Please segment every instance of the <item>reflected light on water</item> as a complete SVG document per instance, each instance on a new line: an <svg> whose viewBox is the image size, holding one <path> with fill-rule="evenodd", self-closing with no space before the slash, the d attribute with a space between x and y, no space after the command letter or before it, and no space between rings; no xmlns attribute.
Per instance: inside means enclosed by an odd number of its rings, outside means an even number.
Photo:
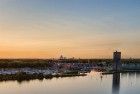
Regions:
<svg viewBox="0 0 140 94"><path fill-rule="evenodd" d="M100 75L102 74L94 71L93 71L86 76L82 77L73 77L55 78L49 79L35 80L25 81L20 83L17 81L4 81L0 82L0 94L47 94L45 93L50 94L139 94L140 90L140 81L139 83L140 77L140 73L127 73L108 75Z"/></svg>

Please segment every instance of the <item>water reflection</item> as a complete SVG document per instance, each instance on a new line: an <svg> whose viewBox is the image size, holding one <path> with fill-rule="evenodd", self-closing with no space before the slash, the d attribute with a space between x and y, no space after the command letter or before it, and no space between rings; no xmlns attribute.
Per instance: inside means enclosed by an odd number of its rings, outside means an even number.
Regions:
<svg viewBox="0 0 140 94"><path fill-rule="evenodd" d="M49 77L47 76L45 77L39 76L25 75L27 76L23 75L14 76L10 75L0 75L0 83L4 82L8 82L7 83L11 81L12 82L17 82L18 84L22 84L28 82L26 83L30 83L32 81L39 80L37 81L43 82L43 80L51 81L53 78L57 79L66 78L72 78L81 77L79 76L66 76L62 77L64 76L59 77L58 75L58 77L56 76L52 77L54 76Z"/></svg>
<svg viewBox="0 0 140 94"><path fill-rule="evenodd" d="M86 76L82 77L59 77L60 78L55 77L46 79L44 77L43 80L40 76L40 78L36 77L29 79L30 75L29 77L25 77L21 76L21 77L18 76L15 78L7 76L0 76L0 94L140 94L139 91L140 93L140 73L130 72L132 73L123 73L104 75L98 72L92 72ZM15 88L17 89L12 89ZM7 77L7 81L6 79Z"/></svg>
<svg viewBox="0 0 140 94"><path fill-rule="evenodd" d="M113 74L112 85L112 94L119 94L120 86L120 73L115 73Z"/></svg>
<svg viewBox="0 0 140 94"><path fill-rule="evenodd" d="M140 72L137 72L136 74L136 78L140 78Z"/></svg>

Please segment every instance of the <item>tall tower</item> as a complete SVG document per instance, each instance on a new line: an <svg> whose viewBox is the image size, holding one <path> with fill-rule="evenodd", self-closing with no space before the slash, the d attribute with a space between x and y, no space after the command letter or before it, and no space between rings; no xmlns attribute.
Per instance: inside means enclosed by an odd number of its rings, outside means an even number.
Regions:
<svg viewBox="0 0 140 94"><path fill-rule="evenodd" d="M114 62L113 66L113 70L116 71L120 71L121 69L121 65L122 67L121 62L121 52L117 52L117 51L113 53L113 64Z"/></svg>

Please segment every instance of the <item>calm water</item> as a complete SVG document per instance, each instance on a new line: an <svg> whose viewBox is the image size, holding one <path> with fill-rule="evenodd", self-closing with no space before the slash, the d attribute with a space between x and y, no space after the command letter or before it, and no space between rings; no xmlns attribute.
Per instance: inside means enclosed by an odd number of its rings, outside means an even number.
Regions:
<svg viewBox="0 0 140 94"><path fill-rule="evenodd" d="M0 82L0 94L140 94L140 73L129 73L121 74L107 75L101 76L100 73L95 72L91 72L88 76L82 77L76 77L58 78L54 78L50 80L45 80L47 79L41 80L34 80L20 83L16 81L12 81Z"/></svg>

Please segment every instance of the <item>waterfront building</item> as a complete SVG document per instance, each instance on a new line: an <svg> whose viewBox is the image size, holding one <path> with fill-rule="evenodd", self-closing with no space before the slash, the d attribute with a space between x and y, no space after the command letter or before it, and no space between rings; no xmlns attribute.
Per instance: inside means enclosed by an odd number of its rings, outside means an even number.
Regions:
<svg viewBox="0 0 140 94"><path fill-rule="evenodd" d="M118 71L120 71L122 66L121 61L121 52L117 52L117 51L113 53L113 70Z"/></svg>
<svg viewBox="0 0 140 94"><path fill-rule="evenodd" d="M62 54L60 57L60 60L63 60L64 58Z"/></svg>

